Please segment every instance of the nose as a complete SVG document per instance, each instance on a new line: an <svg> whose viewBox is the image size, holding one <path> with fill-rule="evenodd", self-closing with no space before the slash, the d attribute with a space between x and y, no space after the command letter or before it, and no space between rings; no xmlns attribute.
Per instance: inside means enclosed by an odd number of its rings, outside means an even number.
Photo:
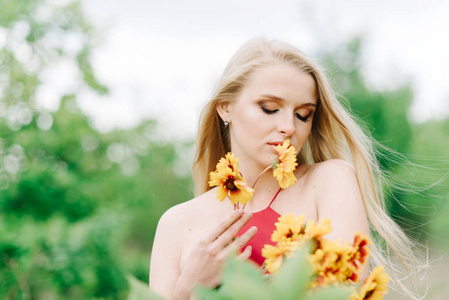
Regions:
<svg viewBox="0 0 449 300"><path fill-rule="evenodd" d="M279 133L284 136L289 137L290 137L296 132L295 121L293 116L288 116L290 117L283 117L280 121L278 128Z"/></svg>

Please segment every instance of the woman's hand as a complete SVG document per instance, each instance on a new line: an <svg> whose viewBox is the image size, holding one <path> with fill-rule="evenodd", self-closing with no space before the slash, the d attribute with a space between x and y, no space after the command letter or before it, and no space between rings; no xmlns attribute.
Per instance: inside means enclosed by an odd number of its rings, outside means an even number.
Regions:
<svg viewBox="0 0 449 300"><path fill-rule="evenodd" d="M233 239L239 231L250 219L252 214L238 210L223 219L215 226L208 231L194 246L189 256L181 274L176 284L175 290L173 294L173 299L189 299L191 296L191 291L194 286L214 287L220 285L220 276L223 265L228 255L232 253L237 253L257 232L257 227L252 227L242 235L233 241ZM247 259L251 254L251 247L249 246L237 256L242 259Z"/></svg>

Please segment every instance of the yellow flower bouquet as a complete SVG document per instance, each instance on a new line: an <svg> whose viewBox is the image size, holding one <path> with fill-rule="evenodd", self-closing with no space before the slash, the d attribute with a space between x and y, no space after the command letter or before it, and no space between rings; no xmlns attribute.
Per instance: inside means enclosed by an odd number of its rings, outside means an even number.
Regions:
<svg viewBox="0 0 449 300"><path fill-rule="evenodd" d="M304 216L296 217L292 214L281 216L276 224L276 229L272 235L272 241L278 243L274 246L266 244L262 251L262 255L266 258L264 266L265 270L271 274L277 273L285 260L293 256L307 244L309 248L306 257L314 275L310 279L308 285L310 291L331 286L349 285L353 291L348 299L353 300L360 300L364 299L381 300L388 290L387 284L389 280L388 275L384 273L383 266L376 267L360 286L358 285L361 271L370 254L369 248L370 240L368 236L357 232L352 245L347 243L341 244L322 237L332 231L329 219L324 219L316 223L312 221L304 222Z"/></svg>
<svg viewBox="0 0 449 300"><path fill-rule="evenodd" d="M323 238L331 229L329 220L325 219L317 223L310 221L304 224L304 216L285 215L280 217L272 236L273 240L277 241L276 246L266 245L263 251L266 258L264 270L257 270L250 262L237 260L234 256L229 257L222 274L222 283L219 289L196 288L195 292L199 299L233 299L258 300L262 299L305 300L381 300L388 291L387 284L389 279L382 266L377 266L361 284L359 281L361 269L369 256L369 247L370 241L367 235L356 234L352 245L346 244L342 245Z"/></svg>

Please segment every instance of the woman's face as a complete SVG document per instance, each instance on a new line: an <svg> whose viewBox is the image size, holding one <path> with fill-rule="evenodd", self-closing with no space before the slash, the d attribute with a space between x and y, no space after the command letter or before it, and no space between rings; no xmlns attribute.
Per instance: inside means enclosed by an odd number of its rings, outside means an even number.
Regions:
<svg viewBox="0 0 449 300"><path fill-rule="evenodd" d="M259 168L264 168L273 163L277 156L272 146L281 143L286 139L290 139L290 143L300 151L307 139L311 130L313 115L315 111L317 100L317 93L315 81L311 75L301 72L286 64L277 64L258 68L249 75L247 85L243 87L234 102L230 103L224 110L219 110L222 119L230 122L231 151L239 158L239 164Z"/></svg>

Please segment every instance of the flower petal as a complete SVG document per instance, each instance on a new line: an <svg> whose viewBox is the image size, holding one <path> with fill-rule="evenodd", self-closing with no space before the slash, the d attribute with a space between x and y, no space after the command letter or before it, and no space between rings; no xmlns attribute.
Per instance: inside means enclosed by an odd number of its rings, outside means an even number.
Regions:
<svg viewBox="0 0 449 300"><path fill-rule="evenodd" d="M281 188L284 189L294 184L297 180L294 174L297 165L296 161L296 157L297 153L295 148L290 144L289 140L285 140L283 144L276 146L275 149L278 153L278 162L273 165L273 175L277 180Z"/></svg>

